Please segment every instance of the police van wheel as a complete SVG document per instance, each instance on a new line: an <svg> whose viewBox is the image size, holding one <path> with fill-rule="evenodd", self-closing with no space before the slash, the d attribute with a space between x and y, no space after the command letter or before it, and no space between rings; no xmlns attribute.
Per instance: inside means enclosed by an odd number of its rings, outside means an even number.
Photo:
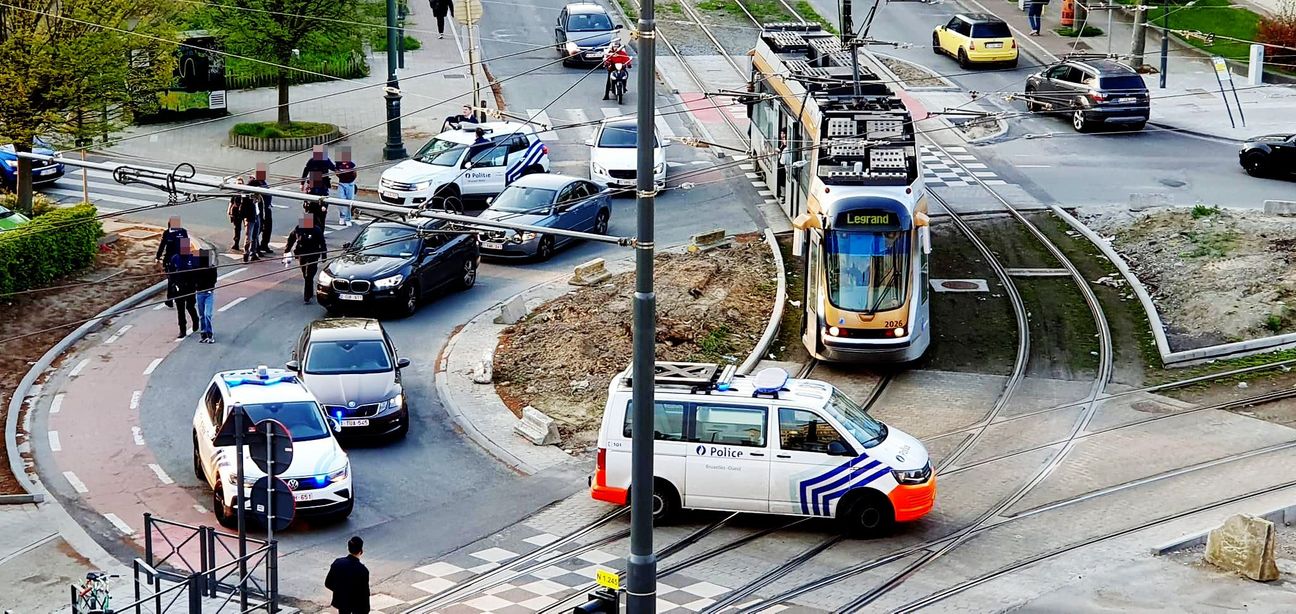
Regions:
<svg viewBox="0 0 1296 614"><path fill-rule="evenodd" d="M850 537L867 538L882 536L889 532L894 523L894 511L887 497L876 491L866 491L848 496L838 508L837 520L842 532Z"/></svg>
<svg viewBox="0 0 1296 614"><path fill-rule="evenodd" d="M199 455L199 451L197 439L197 435L193 434L193 466L196 479L201 483L206 483L206 478L201 463Z"/></svg>
<svg viewBox="0 0 1296 614"><path fill-rule="evenodd" d="M226 506L224 502L223 489L218 486L213 492L213 509L216 519L221 526L228 528L237 528L237 515L232 506Z"/></svg>
<svg viewBox="0 0 1296 614"><path fill-rule="evenodd" d="M678 513L680 508L679 497L671 483L658 479L654 483L653 504L652 509L654 522L661 524L669 523Z"/></svg>

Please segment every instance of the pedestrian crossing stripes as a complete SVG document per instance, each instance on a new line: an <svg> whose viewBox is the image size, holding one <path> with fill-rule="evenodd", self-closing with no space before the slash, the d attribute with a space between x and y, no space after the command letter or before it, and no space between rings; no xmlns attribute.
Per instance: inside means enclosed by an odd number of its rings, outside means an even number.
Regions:
<svg viewBox="0 0 1296 614"><path fill-rule="evenodd" d="M85 200L87 191L91 201L95 203L100 213L114 213L125 209L167 203L167 194L161 190L139 185L124 185L115 181L111 172L97 169L77 169L69 167L65 176L53 183L38 188L39 192L65 205L79 203ZM208 175L196 175L201 180L219 181L224 178ZM85 172L85 187L81 174Z"/></svg>
<svg viewBox="0 0 1296 614"><path fill-rule="evenodd" d="M939 187L963 187L979 185L978 179L991 186L1008 184L986 165L980 161L963 147L945 147L945 151L924 144L921 148L921 164L924 181L928 186Z"/></svg>

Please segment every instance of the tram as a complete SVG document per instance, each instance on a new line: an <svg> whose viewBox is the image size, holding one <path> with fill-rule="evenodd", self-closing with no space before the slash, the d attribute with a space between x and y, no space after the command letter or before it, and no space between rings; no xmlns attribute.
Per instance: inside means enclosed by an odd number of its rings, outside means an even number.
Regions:
<svg viewBox="0 0 1296 614"><path fill-rule="evenodd" d="M748 101L751 144L757 167L795 229L794 251L804 262L805 294L801 297L803 345L815 358L832 362L906 363L920 359L931 342L929 260L931 249L928 207L912 120L901 99L873 73L852 65L850 56L837 37L816 24L766 24L751 55L752 69Z"/></svg>

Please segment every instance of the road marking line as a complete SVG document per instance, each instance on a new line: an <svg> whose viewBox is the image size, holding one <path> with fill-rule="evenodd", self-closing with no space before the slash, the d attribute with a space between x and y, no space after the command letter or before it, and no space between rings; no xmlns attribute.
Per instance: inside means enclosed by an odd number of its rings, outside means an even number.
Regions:
<svg viewBox="0 0 1296 614"><path fill-rule="evenodd" d="M143 375L147 376L152 374L154 371L160 364L164 359L160 357L153 360L150 363L143 372Z"/></svg>
<svg viewBox="0 0 1296 614"><path fill-rule="evenodd" d="M222 313L237 305L247 299L244 297L238 297L229 303L219 308L217 311Z"/></svg>
<svg viewBox="0 0 1296 614"><path fill-rule="evenodd" d="M75 377L79 375L83 369L87 366L90 361L89 359L83 359L75 365L69 373L69 377Z"/></svg>
<svg viewBox="0 0 1296 614"><path fill-rule="evenodd" d="M774 192L767 190L758 190L758 194L762 196L772 196Z"/></svg>
<svg viewBox="0 0 1296 614"><path fill-rule="evenodd" d="M551 127L553 123L546 111L539 109L527 109L528 116L534 121L547 127ZM540 132L542 140L552 142L560 142L561 138L557 132L552 130L544 130Z"/></svg>
<svg viewBox="0 0 1296 614"><path fill-rule="evenodd" d="M71 471L66 471L62 473L72 487L79 493L88 493L88 489L84 483Z"/></svg>
<svg viewBox="0 0 1296 614"><path fill-rule="evenodd" d="M761 188L766 188L767 184L763 181L753 181L750 183L754 186L752 187Z"/></svg>
<svg viewBox="0 0 1296 614"><path fill-rule="evenodd" d="M567 110L570 117L570 124L577 124L574 129L577 141L582 142L592 137L593 133L593 127L588 124L589 118L583 109L574 108Z"/></svg>
<svg viewBox="0 0 1296 614"><path fill-rule="evenodd" d="M59 393L54 396L51 402L50 409L50 414L56 414L60 412L61 408L65 395L65 393Z"/></svg>
<svg viewBox="0 0 1296 614"><path fill-rule="evenodd" d="M1027 164L1017 164L1013 166L1020 168L1051 168L1051 165Z"/></svg>
<svg viewBox="0 0 1296 614"><path fill-rule="evenodd" d="M119 329L112 335L103 342L106 344L112 344L134 326L129 324L124 326Z"/></svg>
<svg viewBox="0 0 1296 614"><path fill-rule="evenodd" d="M163 304L154 305L153 310L160 310L166 307L166 306L163 302Z"/></svg>
<svg viewBox="0 0 1296 614"><path fill-rule="evenodd" d="M675 138L675 134L666 121L661 115L654 115L654 123L657 130L663 140L669 140Z"/></svg>
<svg viewBox="0 0 1296 614"><path fill-rule="evenodd" d="M144 438L143 440L141 428L137 426L131 426L133 439L136 446L141 446L145 445Z"/></svg>
<svg viewBox="0 0 1296 614"><path fill-rule="evenodd" d="M149 467L163 484L168 485L173 484L174 480L167 475L165 471L158 464L150 463Z"/></svg>
<svg viewBox="0 0 1296 614"><path fill-rule="evenodd" d="M238 268L218 276L216 281L220 281L237 274L247 270L246 266Z"/></svg>
<svg viewBox="0 0 1296 614"><path fill-rule="evenodd" d="M761 176L757 173L753 172L748 172L744 175L749 179L757 179Z"/></svg>
<svg viewBox="0 0 1296 614"><path fill-rule="evenodd" d="M739 168L745 171L753 171L755 168L755 166L751 164L741 164L740 163Z"/></svg>
<svg viewBox="0 0 1296 614"><path fill-rule="evenodd" d="M205 514L211 513L206 508L199 504L193 504L193 508L200 513Z"/></svg>
<svg viewBox="0 0 1296 614"><path fill-rule="evenodd" d="M133 391L131 396L129 408L132 410L137 410L139 406L140 400L142 396L142 391L140 390Z"/></svg>
<svg viewBox="0 0 1296 614"><path fill-rule="evenodd" d="M118 530L127 535L132 535L136 532L132 528L119 517L112 513L104 513L103 516L118 529Z"/></svg>
<svg viewBox="0 0 1296 614"><path fill-rule="evenodd" d="M62 449L58 431L49 431L48 433L50 449L54 452L60 452Z"/></svg>
<svg viewBox="0 0 1296 614"><path fill-rule="evenodd" d="M989 168L984 163L975 162L969 163L962 165L969 169L984 169Z"/></svg>

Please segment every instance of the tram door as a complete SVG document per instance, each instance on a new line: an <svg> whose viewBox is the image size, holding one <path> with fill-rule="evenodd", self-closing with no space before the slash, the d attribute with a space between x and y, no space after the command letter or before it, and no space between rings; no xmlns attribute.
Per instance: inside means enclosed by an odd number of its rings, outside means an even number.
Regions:
<svg viewBox="0 0 1296 614"><path fill-rule="evenodd" d="M808 351L816 352L818 345L819 316L817 312L820 302L820 283L824 268L821 241L822 234L820 230L810 227L806 232L808 236L808 246L806 254L806 275L804 279L805 294L803 305L804 320L803 327L803 342Z"/></svg>

